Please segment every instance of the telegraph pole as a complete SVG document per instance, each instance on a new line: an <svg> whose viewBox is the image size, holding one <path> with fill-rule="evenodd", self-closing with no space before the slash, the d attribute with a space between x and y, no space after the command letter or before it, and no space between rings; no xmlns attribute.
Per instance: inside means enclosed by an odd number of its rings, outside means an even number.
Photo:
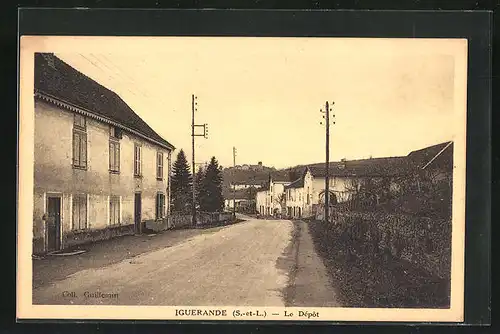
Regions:
<svg viewBox="0 0 500 334"><path fill-rule="evenodd" d="M233 176L233 216L235 219L236 215L236 195L235 197L236 190L234 182L235 182L235 178ZM237 148L233 147L233 173L235 173L236 159L236 149Z"/></svg>
<svg viewBox="0 0 500 334"><path fill-rule="evenodd" d="M195 112L197 109L197 97L192 93L192 135L191 133L192 139L192 224L196 226L196 188L195 165L195 137L199 136L203 136L204 138L208 138L208 124L195 124ZM203 127L203 134L198 134L194 131L196 127Z"/></svg>
<svg viewBox="0 0 500 334"><path fill-rule="evenodd" d="M192 94L192 176L193 174L192 181L192 224L196 226L196 184L194 175L195 167L195 108L195 102L196 98L194 94Z"/></svg>
<svg viewBox="0 0 500 334"><path fill-rule="evenodd" d="M326 156L325 163L325 186L324 197L325 201L324 216L325 222L329 223L329 159L330 125L330 111L331 111L328 100L325 104L325 111L319 110L326 115L322 117L325 118L325 158ZM334 103L332 101L332 106ZM335 122L332 123L335 124Z"/></svg>

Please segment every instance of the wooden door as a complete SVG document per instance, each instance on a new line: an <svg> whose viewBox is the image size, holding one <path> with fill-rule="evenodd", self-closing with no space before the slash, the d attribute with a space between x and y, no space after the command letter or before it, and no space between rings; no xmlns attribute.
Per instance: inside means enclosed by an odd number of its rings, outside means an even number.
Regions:
<svg viewBox="0 0 500 334"><path fill-rule="evenodd" d="M47 226L46 224L47 232L47 251L54 251L60 249L60 238L61 216L61 197L48 197L47 204Z"/></svg>
<svg viewBox="0 0 500 334"><path fill-rule="evenodd" d="M139 234L142 233L141 222L141 212L142 208L141 197L141 193L135 193L134 204L134 215L135 229L135 233Z"/></svg>

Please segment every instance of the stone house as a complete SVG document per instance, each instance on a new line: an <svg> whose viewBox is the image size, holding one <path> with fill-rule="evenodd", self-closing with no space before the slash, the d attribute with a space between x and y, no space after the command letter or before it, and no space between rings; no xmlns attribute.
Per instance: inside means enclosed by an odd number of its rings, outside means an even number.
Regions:
<svg viewBox="0 0 500 334"><path fill-rule="evenodd" d="M170 178L171 154L175 147L160 136L133 111L117 94L106 88L51 54L36 53L35 57L34 118L35 116L33 242L33 253L44 253L67 248L84 243L126 234L141 233L146 222L165 219L170 210Z"/></svg>

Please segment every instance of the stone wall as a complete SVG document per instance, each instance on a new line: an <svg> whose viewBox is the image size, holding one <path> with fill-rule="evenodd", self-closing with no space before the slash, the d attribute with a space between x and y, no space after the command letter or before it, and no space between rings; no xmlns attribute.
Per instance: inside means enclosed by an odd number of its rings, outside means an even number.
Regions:
<svg viewBox="0 0 500 334"><path fill-rule="evenodd" d="M68 249L69 248L88 243L93 242L110 239L115 237L134 234L134 224L129 225L117 226L108 227L101 229L88 230L79 232L70 232L64 235L64 243Z"/></svg>

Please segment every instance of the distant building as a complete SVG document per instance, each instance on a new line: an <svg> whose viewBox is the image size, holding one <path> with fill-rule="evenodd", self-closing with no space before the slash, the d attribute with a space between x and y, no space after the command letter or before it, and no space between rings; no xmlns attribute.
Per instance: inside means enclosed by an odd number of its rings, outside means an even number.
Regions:
<svg viewBox="0 0 500 334"><path fill-rule="evenodd" d="M294 218L300 218L303 216L303 212L305 205L305 201L304 182L304 178L303 176L288 185L284 188L286 199L286 216Z"/></svg>
<svg viewBox="0 0 500 334"><path fill-rule="evenodd" d="M420 176L426 176L431 178L433 182L438 182L443 180L452 181L453 167L453 141L447 142L435 145L411 152L408 156L411 164L417 168Z"/></svg>
<svg viewBox="0 0 500 334"><path fill-rule="evenodd" d="M358 192L360 188L368 182L376 184L386 184L387 192L397 196L404 182L415 182L419 191L419 182L424 176L434 182L446 181L451 183L453 167L453 142L446 142L411 152L408 156L381 158L373 158L347 161L343 159L339 162L332 162L329 166L329 203L333 205L351 200L353 195ZM325 200L325 184L326 170L323 164L307 165L301 178L286 187L288 216L298 217L297 211L303 218L315 215L318 206L324 206ZM380 194L376 194L376 202Z"/></svg>
<svg viewBox="0 0 500 334"><path fill-rule="evenodd" d="M262 181L254 180L246 180L248 181L237 182L231 183L230 186L231 189L239 190L251 188L253 187L256 188L260 187L262 185Z"/></svg>
<svg viewBox="0 0 500 334"><path fill-rule="evenodd" d="M329 168L329 205L349 201L352 197L368 179L377 182L384 180L389 180L389 186L392 190L396 191L398 187L395 178L410 174L406 157L392 157L388 158L376 158L357 160L334 162L330 163ZM325 167L320 164L307 166L304 176L304 193L306 198L303 211L305 216L311 216L315 215L317 205L324 206L325 200L325 185L326 171Z"/></svg>
<svg viewBox="0 0 500 334"><path fill-rule="evenodd" d="M256 199L256 207L258 212L262 215L268 215L266 216L285 214L285 206L286 200L284 191L285 187L291 183L288 179L288 174L276 172L271 174L266 185L257 190Z"/></svg>

